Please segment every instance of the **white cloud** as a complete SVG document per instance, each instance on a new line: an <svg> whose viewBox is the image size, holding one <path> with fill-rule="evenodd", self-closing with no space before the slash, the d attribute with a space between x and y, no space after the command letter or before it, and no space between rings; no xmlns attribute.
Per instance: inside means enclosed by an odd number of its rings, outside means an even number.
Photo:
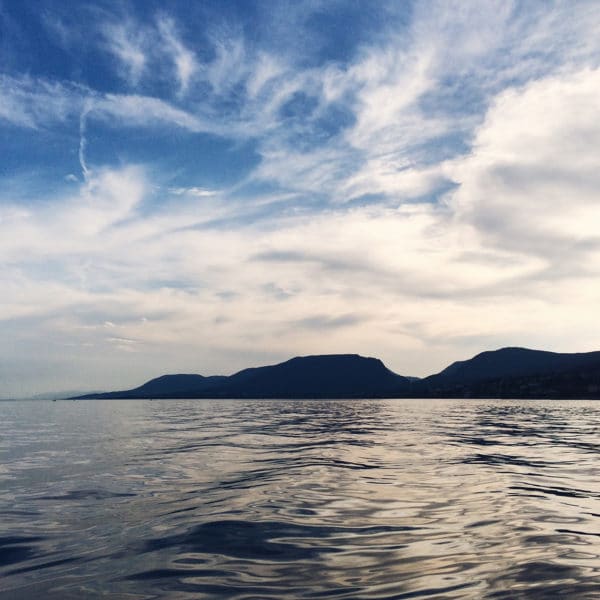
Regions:
<svg viewBox="0 0 600 600"><path fill-rule="evenodd" d="M286 67L279 58L265 52L260 52L257 57L256 62L247 80L246 85L249 97L252 100L263 93L270 83L282 76L286 72Z"/></svg>
<svg viewBox="0 0 600 600"><path fill-rule="evenodd" d="M242 37L229 36L216 39L214 42L215 59L208 64L204 66L205 76L210 83L213 89L213 93L220 95L227 92L247 76L248 63L246 51ZM261 76L264 78L268 73Z"/></svg>
<svg viewBox="0 0 600 600"><path fill-rule="evenodd" d="M597 195L600 184L600 159L596 150L600 142L600 107L595 99L600 88L600 70L585 69L570 75L549 77L499 94L474 140L473 150L467 157L448 163L447 174L461 185L451 198L451 205L458 218L473 225L486 238L487 243L546 258L550 264L586 259L579 267L599 266L590 258L600 243L596 224L600 222L600 205Z"/></svg>
<svg viewBox="0 0 600 600"><path fill-rule="evenodd" d="M59 203L48 202L38 205L33 201L30 209L25 210L3 199L0 209L0 226L2 230L0 249L5 260L14 264L39 264L49 260L69 262L71 255L78 255L77 265L85 264L82 256L100 251L111 237L111 227L117 227L119 223L128 217L149 191L141 169L131 166L120 170L98 169L91 173L85 183L81 185L78 193L61 198Z"/></svg>
<svg viewBox="0 0 600 600"><path fill-rule="evenodd" d="M180 94L184 94L188 88L192 78L197 70L198 66L194 52L185 46L178 35L174 21L170 17L162 16L157 21L158 29L165 45L164 49L170 56L176 69L176 73L180 88L179 90Z"/></svg>
<svg viewBox="0 0 600 600"><path fill-rule="evenodd" d="M210 197L215 196L218 192L215 190L206 189L198 187L179 187L175 188L168 188L169 193L177 196L188 195L199 197Z"/></svg>
<svg viewBox="0 0 600 600"><path fill-rule="evenodd" d="M105 23L102 28L107 48L121 63L123 68L121 72L124 79L132 86L137 86L141 79L147 66L148 60L146 54L146 50L148 33L133 24L129 18L122 22L115 22Z"/></svg>
<svg viewBox="0 0 600 600"><path fill-rule="evenodd" d="M33 78L28 76L12 77L8 75L0 75L0 118L14 125L31 128L35 128L44 123L64 122L77 111L81 103L81 96L77 85L65 85L55 82Z"/></svg>
<svg viewBox="0 0 600 600"><path fill-rule="evenodd" d="M76 119L78 128L83 123L84 135L86 118L103 118L107 124L114 126L133 127L174 126L193 132L205 132L223 133L223 126L174 106L167 101L148 96L129 94L101 94L83 86L70 85L26 76L21 77L0 76L0 118L14 125L30 128L53 127L66 124Z"/></svg>
<svg viewBox="0 0 600 600"><path fill-rule="evenodd" d="M255 175L267 178L272 175L282 186L286 181L292 189L316 188L332 193L337 200L349 199L365 194L384 194L400 202L428 194L442 186L445 173L439 167L440 157L436 157L449 137L469 142L491 99L508 86L519 85L553 73L564 74L596 64L600 58L594 24L600 23L600 7L586 4L558 3L550 11L540 4L531 3L526 11L511 2L450 3L444 2L416 4L411 27L363 49L349 66L326 65L317 75L292 78L302 87L320 95L323 104L340 101L354 116L355 122L344 131L342 140L336 138L310 153L300 153L284 136L272 137L263 149L263 164Z"/></svg>
<svg viewBox="0 0 600 600"><path fill-rule="evenodd" d="M406 206L398 210L371 207L220 228L189 226L238 213L236 204L206 203L207 197L190 195L187 201L166 211L143 215L135 211L152 187L146 172L130 169L96 171L78 195L54 202L44 211L3 210L0 222L1 253L13 267L2 272L4 318L37 319L39 335L85 346L87 356L133 351L146 366L148 376L187 365L206 373L223 371L224 355L230 370L261 360L256 349L267 348L280 359L295 353L356 351L382 356L391 367L405 373L424 373L454 358L460 346L476 349L483 339L492 344L537 340L540 346L555 343L566 324L579 335L580 349L591 343L593 316L600 295L593 278L581 280L577 300L568 301L569 282L544 279L545 257L526 253L489 235L463 209L462 189L457 192L452 212L429 205ZM130 384L131 371L115 369L113 363L107 372L116 386ZM462 166L465 182L479 177ZM503 130L494 109L487 118ZM431 362L425 366L419 356L426 348ZM114 324L120 335L105 337ZM318 322L328 327L325 338L319 330ZM577 304L577 320L572 315L573 301ZM198 332L202 332L201 350L198 346ZM160 355L171 354L166 364ZM522 298L525 284L529 298ZM502 200L491 197L492 206Z"/></svg>
<svg viewBox="0 0 600 600"><path fill-rule="evenodd" d="M94 106L95 114L106 117L109 122L116 117L123 126L136 126L173 125L192 132L211 131L218 130L216 126L208 121L159 99L147 96L114 94L108 94L95 101Z"/></svg>

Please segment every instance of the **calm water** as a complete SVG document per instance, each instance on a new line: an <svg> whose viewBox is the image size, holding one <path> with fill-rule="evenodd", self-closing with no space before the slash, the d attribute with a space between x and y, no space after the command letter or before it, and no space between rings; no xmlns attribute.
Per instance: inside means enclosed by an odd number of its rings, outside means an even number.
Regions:
<svg viewBox="0 0 600 600"><path fill-rule="evenodd" d="M176 401L0 402L0 597L13 599L148 598L278 598L474 598L600 598L600 402L485 401Z"/></svg>

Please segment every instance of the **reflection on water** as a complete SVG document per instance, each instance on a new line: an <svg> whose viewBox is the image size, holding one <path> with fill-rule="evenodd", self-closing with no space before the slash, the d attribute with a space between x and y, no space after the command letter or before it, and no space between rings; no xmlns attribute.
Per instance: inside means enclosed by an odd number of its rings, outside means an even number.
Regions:
<svg viewBox="0 0 600 600"><path fill-rule="evenodd" d="M600 598L600 405L592 402L360 400L343 401L174 401L0 402L0 596L10 598L97 598L111 595L121 598L342 598L474 598L526 599Z"/></svg>

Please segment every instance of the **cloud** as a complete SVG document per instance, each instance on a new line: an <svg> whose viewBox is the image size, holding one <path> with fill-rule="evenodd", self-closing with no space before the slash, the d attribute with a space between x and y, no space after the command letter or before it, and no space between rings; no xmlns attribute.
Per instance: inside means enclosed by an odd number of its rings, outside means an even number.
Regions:
<svg viewBox="0 0 600 600"><path fill-rule="evenodd" d="M199 197L210 197L215 196L218 192L215 190L206 189L195 186L193 187L185 187L169 188L169 193L177 196L188 195Z"/></svg>
<svg viewBox="0 0 600 600"><path fill-rule="evenodd" d="M243 38L234 35L216 37L213 41L215 57L212 61L204 66L204 76L211 85L215 95L220 96L228 92L248 76L248 60ZM270 76L274 75L276 71L264 58L261 64L261 72L255 77L252 85L256 88L255 93L266 84Z"/></svg>
<svg viewBox="0 0 600 600"><path fill-rule="evenodd" d="M57 82L42 80L28 76L12 77L8 75L0 75L0 119L17 126L29 128L36 128L42 123L57 123L65 122L81 106L81 96L78 86L70 84L64 85Z"/></svg>
<svg viewBox="0 0 600 600"><path fill-rule="evenodd" d="M164 43L164 50L170 57L176 69L176 74L179 84L179 93L184 94L187 90L192 79L198 67L194 52L187 48L181 40L178 34L174 20L167 16L162 15L157 20L158 30Z"/></svg>
<svg viewBox="0 0 600 600"><path fill-rule="evenodd" d="M148 63L147 50L149 34L140 27L136 26L129 18L122 22L107 22L102 25L102 31L107 49L119 60L122 66L121 76L133 87L137 86L145 72Z"/></svg>
<svg viewBox="0 0 600 600"><path fill-rule="evenodd" d="M250 99L252 100L267 93L273 92L271 84L275 81L280 80L280 78L285 72L287 68L284 62L278 57L266 52L259 52L256 58L255 64L246 81L246 88Z"/></svg>
<svg viewBox="0 0 600 600"><path fill-rule="evenodd" d="M0 76L0 119L17 126L34 129L45 127L62 127L76 120L85 147L85 128L88 118L102 119L109 126L140 127L175 126L193 133L202 132L222 132L222 128L203 117L174 106L167 101L152 97L133 94L102 94L84 86L67 84L26 76L18 77Z"/></svg>
<svg viewBox="0 0 600 600"><path fill-rule="evenodd" d="M467 156L447 164L447 174L460 185L450 196L449 202L457 218L472 225L485 240L486 245L499 247L543 259L555 270L564 264L563 276L567 277L590 268L600 247L600 237L594 224L600 221L600 206L597 200L597 191L600 184L600 163L594 150L600 142L600 109L594 100L600 81L600 70L585 69L568 75L548 77L502 93L497 97L475 137L472 152Z"/></svg>
<svg viewBox="0 0 600 600"><path fill-rule="evenodd" d="M167 63L170 79L174 78L178 84L178 96L184 95L198 69L198 63L194 51L185 45L180 36L176 22L171 16L163 13L157 15L154 23L150 25L139 22L130 14L122 15L118 21L109 18L100 25L105 49L117 58L121 67L119 74L132 87L137 87L148 74L150 69L162 75Z"/></svg>
<svg viewBox="0 0 600 600"><path fill-rule="evenodd" d="M186 353L194 354L195 370L221 372L217 358L235 350L238 362L230 370L250 364L256 348L267 348L281 358L300 353L358 351L382 356L393 368L405 373L422 374L435 369L419 365L417 357L427 344L430 360L456 357L456 344L476 345L476 339L518 339L533 326L550 341L567 322L574 331L583 332L564 303L552 304L571 288L560 280L552 282L553 295L548 298L542 258L505 247L476 230L468 215L457 216L433 205L419 205L396 210L368 207L287 218L224 229L182 229L204 213L207 218L224 208L193 195L166 211L143 213L136 210L154 186L147 171L129 169L96 171L76 195L53 201L44 211L9 210L4 202L0 217L0 249L7 265L0 272L4 293L3 317L35 319L38 334L76 344L89 344L87 353L109 352L105 343L121 352L132 350L160 372L170 368L155 352L172 353L172 368L193 365ZM593 280L582 283L577 301L579 316L591 318L596 302ZM106 341L107 322L118 326L119 334ZM198 332L203 332L202 350L198 352ZM18 334L18 347L24 347L23 335ZM529 300L521 297L526 284ZM116 338L137 341L131 345ZM225 298L215 292L228 290Z"/></svg>
<svg viewBox="0 0 600 600"><path fill-rule="evenodd" d="M129 166L120 170L96 169L80 187L76 194L62 197L59 202L49 202L42 206L33 203L27 210L3 198L0 207L0 225L2 232L0 247L5 258L10 264L39 265L50 260L56 260L72 279L79 282L74 273L69 273L68 267L72 266L71 258L76 255L78 268L85 263L84 255L92 256L100 251L110 238L110 230L128 217L149 191L143 174L137 167ZM37 276L34 270L31 277Z"/></svg>
<svg viewBox="0 0 600 600"><path fill-rule="evenodd" d="M136 95L116 94L107 94L94 102L94 114L104 118L109 122L115 118L119 119L120 123L125 126L143 127L161 125L165 126L172 125L193 132L214 132L217 128L201 117L176 107L165 101L152 97Z"/></svg>
<svg viewBox="0 0 600 600"><path fill-rule="evenodd" d="M483 115L495 96L503 90L566 69L572 70L598 62L597 44L591 24L600 22L600 12L597 8L558 3L551 12L534 3L525 11L512 2L471 3L417 3L411 25L397 34L391 33L357 52L355 60L349 65L328 64L314 78L305 73L300 87L320 98L321 108L339 101L355 118L332 138L320 141L315 149L299 151L297 140L285 134L273 135L262 148L263 163L254 175L298 190L319 189L342 201L368 194L383 194L400 202L438 194L450 184L439 164L449 156L461 154L466 150ZM306 139L312 115L304 115L302 136Z"/></svg>
<svg viewBox="0 0 600 600"><path fill-rule="evenodd" d="M79 119L79 139L80 137L78 156L79 162L84 180L87 180L90 173L87 163L85 154L87 143L86 135L87 123L87 118L92 108L92 104L89 100L84 103Z"/></svg>
<svg viewBox="0 0 600 600"><path fill-rule="evenodd" d="M308 329L313 329L319 331L336 329L356 325L365 319L359 315L351 314L346 314L335 317L328 315L316 315L303 318L293 323L291 327L296 327Z"/></svg>

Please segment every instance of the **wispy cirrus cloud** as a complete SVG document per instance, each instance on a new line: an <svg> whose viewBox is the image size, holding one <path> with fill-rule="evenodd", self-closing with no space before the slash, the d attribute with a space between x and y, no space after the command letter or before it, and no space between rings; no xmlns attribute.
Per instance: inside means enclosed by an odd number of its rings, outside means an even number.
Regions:
<svg viewBox="0 0 600 600"><path fill-rule="evenodd" d="M110 119L116 118L121 120L121 124L127 126L147 126L159 122L182 127L194 132L213 128L208 124L204 125L201 119L158 98L126 94L107 94L99 93L85 86L65 84L27 76L21 77L3 76L0 80L1 118L14 125L35 128L45 126L55 126L74 117L78 117L82 110L93 111Z"/></svg>
<svg viewBox="0 0 600 600"><path fill-rule="evenodd" d="M198 68L195 54L183 42L177 32L175 23L173 19L164 15L160 15L157 20L158 30L164 43L163 49L170 57L175 68L177 79L179 83L179 93L184 94L187 90L191 80Z"/></svg>
<svg viewBox="0 0 600 600"><path fill-rule="evenodd" d="M42 80L25 75L21 77L13 77L6 75L0 75L0 119L11 124L22 127L35 128L41 124L63 122L80 108L80 94L78 90L78 86L70 84L64 85L58 82Z"/></svg>
<svg viewBox="0 0 600 600"><path fill-rule="evenodd" d="M116 58L120 66L119 73L132 88L138 87L142 82L143 77L147 81L159 76L176 81L178 88L178 95L184 95L198 69L198 62L195 52L187 46L182 39L175 20L166 13L157 14L153 22L141 23L130 14L124 13L115 18L109 17L100 24L104 48ZM150 68L154 73L148 73Z"/></svg>
<svg viewBox="0 0 600 600"><path fill-rule="evenodd" d="M148 66L148 55L150 42L148 33L133 23L129 19L123 21L103 23L101 29L108 51L116 57L122 67L120 74L133 88L138 85Z"/></svg>
<svg viewBox="0 0 600 600"><path fill-rule="evenodd" d="M193 187L185 187L169 188L168 192L177 196L188 195L198 197L210 197L215 196L218 192L214 190L206 189L195 186Z"/></svg>

